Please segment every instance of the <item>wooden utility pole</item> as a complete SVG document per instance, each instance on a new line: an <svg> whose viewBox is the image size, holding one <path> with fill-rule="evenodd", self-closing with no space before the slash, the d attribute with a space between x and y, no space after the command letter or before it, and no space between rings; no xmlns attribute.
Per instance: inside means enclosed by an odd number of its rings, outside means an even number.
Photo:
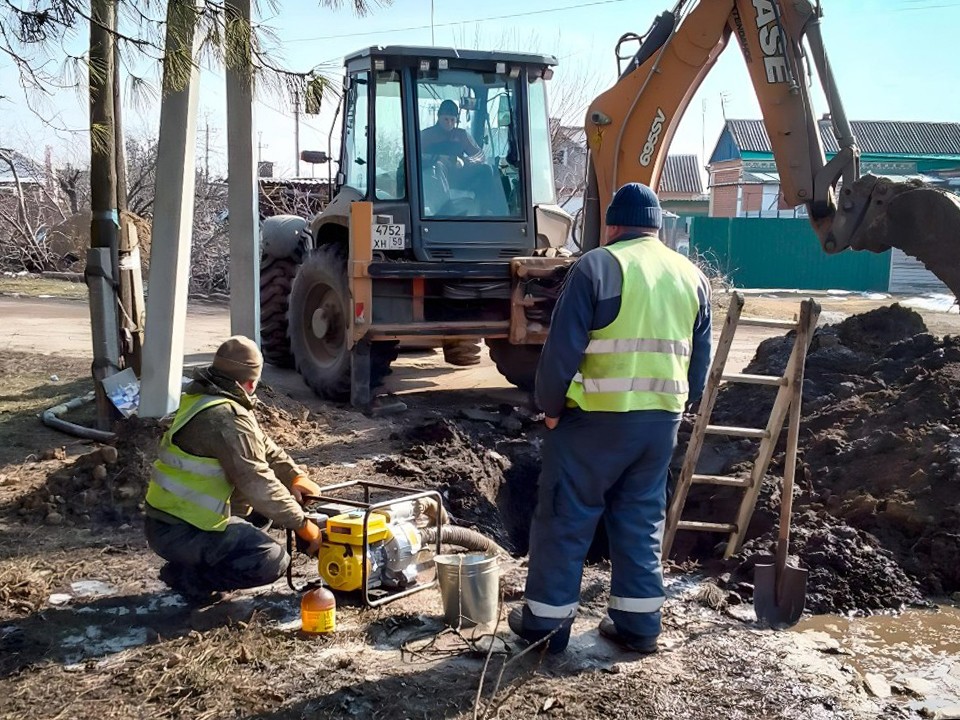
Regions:
<svg viewBox="0 0 960 720"><path fill-rule="evenodd" d="M116 160L115 113L112 80L115 72L114 31L116 27L116 0L91 0L89 71L91 158L90 172L91 194L91 244L87 257L86 274L89 291L93 345L92 371L97 401L97 426L104 431L109 428L116 414L100 382L121 369L117 287L119 259Z"/></svg>
<svg viewBox="0 0 960 720"><path fill-rule="evenodd" d="M115 146L117 207L119 219L119 265L119 295L121 311L120 324L122 339L122 354L125 367L132 368L139 377L141 373L144 317L145 312L142 277L142 263L139 240L136 227L124 217L128 210L127 178L122 116L121 71L119 45L114 39L113 48L114 65L111 79L114 105L114 136Z"/></svg>

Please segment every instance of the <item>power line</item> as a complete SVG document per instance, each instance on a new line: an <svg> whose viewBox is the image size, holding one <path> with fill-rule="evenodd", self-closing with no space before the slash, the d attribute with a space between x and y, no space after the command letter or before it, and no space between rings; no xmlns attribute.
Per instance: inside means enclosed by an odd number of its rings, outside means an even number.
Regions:
<svg viewBox="0 0 960 720"><path fill-rule="evenodd" d="M589 7L616 4L628 1L626 0L593 0L592 2L520 12L495 16L490 16L433 24L433 28L459 26L464 24L516 18L534 15L543 15L572 10L576 10ZM306 42L366 36L372 36L418 30L431 30L431 24L399 28L385 29L354 33L330 35L306 38L285 39L284 43Z"/></svg>

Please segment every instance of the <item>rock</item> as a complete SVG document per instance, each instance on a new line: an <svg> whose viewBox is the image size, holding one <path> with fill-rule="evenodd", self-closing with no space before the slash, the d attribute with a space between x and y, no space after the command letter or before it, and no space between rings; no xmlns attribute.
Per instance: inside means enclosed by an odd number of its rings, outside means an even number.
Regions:
<svg viewBox="0 0 960 720"><path fill-rule="evenodd" d="M43 461L58 460L64 460L66 457L66 451L65 447L60 447L56 448L46 448L40 455L40 459Z"/></svg>
<svg viewBox="0 0 960 720"><path fill-rule="evenodd" d="M867 691L873 696L880 699L884 699L891 696L892 692L890 684L886 681L882 675L875 673L868 673L864 676L864 680Z"/></svg>
<svg viewBox="0 0 960 720"><path fill-rule="evenodd" d="M139 496L141 492L139 488L133 485L124 485L117 489L117 493L118 497L123 500L129 500Z"/></svg>
<svg viewBox="0 0 960 720"><path fill-rule="evenodd" d="M923 678L913 676L904 678L900 681L898 689L905 694L911 695L921 699L924 698L935 690L934 684Z"/></svg>
<svg viewBox="0 0 960 720"><path fill-rule="evenodd" d="M107 470L104 464L99 464L94 467L92 472L92 476L95 481L101 482L106 479L107 475Z"/></svg>
<svg viewBox="0 0 960 720"><path fill-rule="evenodd" d="M930 716L934 720L960 720L960 705L951 705L934 710Z"/></svg>
<svg viewBox="0 0 960 720"><path fill-rule="evenodd" d="M521 421L512 415L503 417L500 421L500 425L505 431L516 432L521 431L523 426Z"/></svg>
<svg viewBox="0 0 960 720"><path fill-rule="evenodd" d="M100 448L100 454L103 462L109 465L116 463L118 459L118 453L117 448L108 445Z"/></svg>
<svg viewBox="0 0 960 720"><path fill-rule="evenodd" d="M56 526L62 524L64 519L60 513L56 512L50 512L46 515L45 522L47 525Z"/></svg>
<svg viewBox="0 0 960 720"><path fill-rule="evenodd" d="M499 413L481 409L479 408L465 408L461 410L461 415L467 419L476 421L498 423L501 421L501 416Z"/></svg>

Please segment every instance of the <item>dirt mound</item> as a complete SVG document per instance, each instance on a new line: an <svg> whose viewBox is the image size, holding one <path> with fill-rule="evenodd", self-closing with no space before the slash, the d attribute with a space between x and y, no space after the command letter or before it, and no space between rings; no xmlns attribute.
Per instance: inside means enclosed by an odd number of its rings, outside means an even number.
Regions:
<svg viewBox="0 0 960 720"><path fill-rule="evenodd" d="M85 210L72 216L50 229L47 238L49 249L66 260L66 269L82 272L86 261L86 251L90 245L91 211ZM151 222L131 212L123 212L123 222L132 222L136 228L141 250L141 257L144 268L148 267L151 244Z"/></svg>
<svg viewBox="0 0 960 720"><path fill-rule="evenodd" d="M152 465L163 430L159 422L133 417L118 427L118 434L114 445L103 447L80 458L50 475L46 484L23 497L18 504L20 515L34 516L50 525L85 523L121 524L134 522L143 515L143 501Z"/></svg>
<svg viewBox="0 0 960 720"><path fill-rule="evenodd" d="M795 519L806 517L797 530L801 559L811 570L811 582L820 583L815 609L835 611L886 608L912 601L915 585L936 596L960 589L960 448L960 339L931 337L917 314L895 304L818 329L811 346L805 378L798 486L802 491L795 501ZM749 386L732 386L721 391L713 423L763 427L772 408L773 391ZM743 474L756 452L755 442L709 438L700 472ZM781 374L794 340L787 336L763 342L746 373ZM748 536L767 544L776 515L776 478L767 479ZM690 499L701 512L711 507L729 517L730 503L717 502L723 492L696 487ZM771 474L782 476L782 455L776 456ZM690 552L700 552L704 546L688 545Z"/></svg>
<svg viewBox="0 0 960 720"><path fill-rule="evenodd" d="M816 614L857 614L901 608L907 606L927 606L920 588L900 567L891 552L883 548L876 538L826 514L808 510L795 516L791 534L791 563L808 570L806 611ZM777 534L774 528L762 536L747 542L739 553L726 562L733 570L732 574L723 578L725 587L740 596L752 594L753 571L756 564L771 563L776 549Z"/></svg>
<svg viewBox="0 0 960 720"><path fill-rule="evenodd" d="M456 424L448 420L439 420L414 427L404 435L405 449L398 455L379 459L374 465L378 472L404 479L404 484L412 487L439 488L452 519L459 524L475 526L479 531L507 549L516 549L501 511L507 504L505 472L512 465L507 457L478 443Z"/></svg>

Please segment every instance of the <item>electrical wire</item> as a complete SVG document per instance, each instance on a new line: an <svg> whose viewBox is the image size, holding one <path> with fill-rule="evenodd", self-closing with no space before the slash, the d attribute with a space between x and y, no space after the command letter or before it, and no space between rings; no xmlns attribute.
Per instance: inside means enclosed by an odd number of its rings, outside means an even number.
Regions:
<svg viewBox="0 0 960 720"><path fill-rule="evenodd" d="M471 23L475 23L516 18L534 15L548 15L553 13L590 7L623 3L628 0L595 0L589 2L501 15L467 19L442 23L435 23L432 27L453 27ZM309 42L366 36L373 36L418 30L431 29L430 24L399 28L385 29L352 33L302 38L285 39L283 43Z"/></svg>

